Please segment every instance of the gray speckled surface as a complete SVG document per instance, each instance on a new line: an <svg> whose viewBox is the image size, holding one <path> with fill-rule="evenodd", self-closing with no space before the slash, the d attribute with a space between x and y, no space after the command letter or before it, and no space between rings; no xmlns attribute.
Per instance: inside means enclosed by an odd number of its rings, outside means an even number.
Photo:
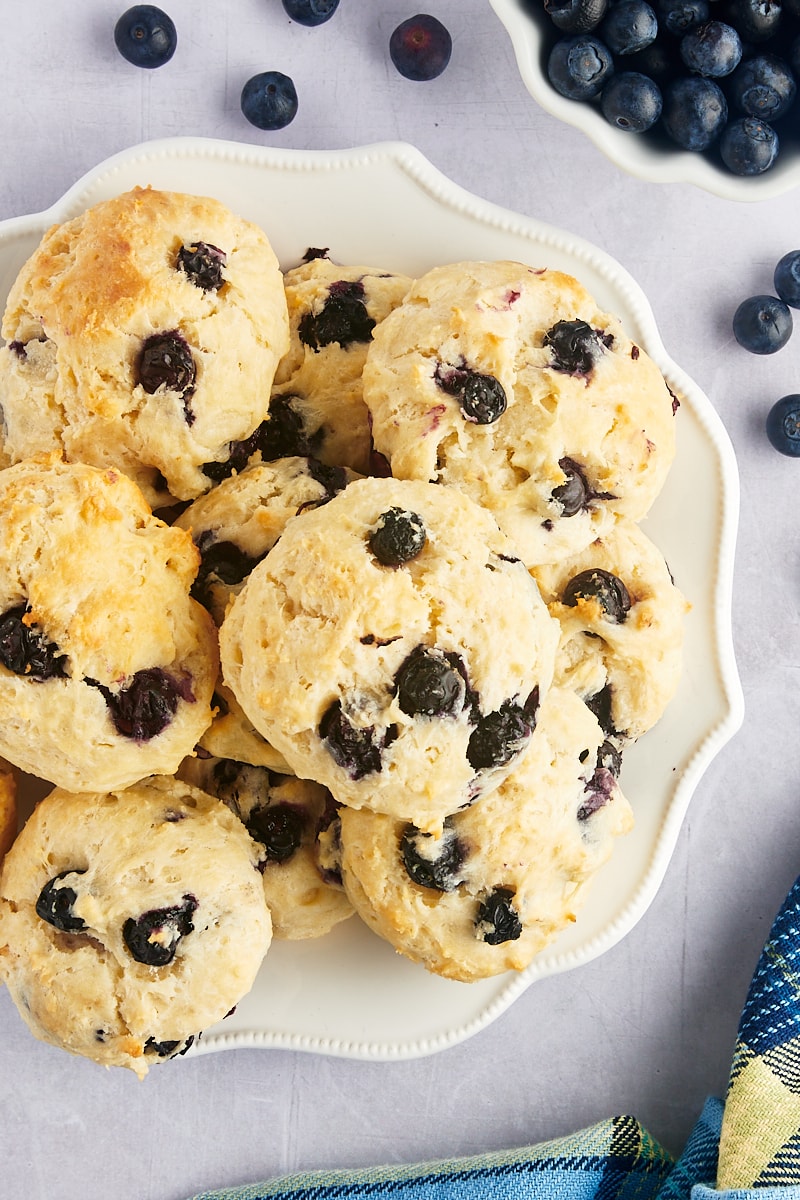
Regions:
<svg viewBox="0 0 800 1200"><path fill-rule="evenodd" d="M531 100L519 79L507 35L485 0L438 0L429 7L453 30L452 65L434 84L409 84L394 73L384 50L392 28L416 9L393 0L343 0L337 18L314 32L289 23L278 0L168 0L181 40L173 62L157 72L136 71L116 56L111 30L122 5L86 0L79 6L29 0L4 22L0 219L45 209L84 172L115 151L152 137L191 134L305 149L338 149L392 138L413 143L453 181L491 201L561 226L598 244L625 265L650 298L667 351L705 390L730 432L740 467L742 500L733 610L734 639L747 710L743 728L711 766L697 789L664 882L643 919L616 948L581 969L536 983L496 1022L467 1042L428 1058L397 1063L358 1062L283 1051L236 1050L178 1062L140 1082L123 1072L105 1072L31 1040L5 992L0 992L0 1191L7 1200L106 1200L180 1200L198 1190L307 1168L435 1158L513 1145L557 1135L616 1112L633 1112L669 1149L679 1150L707 1094L722 1092L744 992L772 918L800 867L800 765L795 747L800 709L800 545L796 517L800 465L774 453L762 431L771 401L798 387L800 339L769 360L750 357L733 343L729 319L740 298L770 288L773 264L797 243L797 193L748 206L717 199L686 185L650 185L624 175L576 131L558 123ZM265 68L291 73L301 98L297 120L280 134L260 134L241 118L237 98L246 77Z"/></svg>

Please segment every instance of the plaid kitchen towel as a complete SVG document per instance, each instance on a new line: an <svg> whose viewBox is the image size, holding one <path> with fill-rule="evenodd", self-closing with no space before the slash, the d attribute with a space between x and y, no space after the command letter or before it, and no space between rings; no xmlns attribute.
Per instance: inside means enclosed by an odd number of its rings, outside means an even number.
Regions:
<svg viewBox="0 0 800 1200"><path fill-rule="evenodd" d="M719 1187L744 1188L800 1184L800 878L794 885L776 919L758 963L743 1010L733 1059L720 1140Z"/></svg>
<svg viewBox="0 0 800 1200"><path fill-rule="evenodd" d="M775 921L760 958L743 1008L726 1100L708 1099L679 1160L675 1161L632 1116L616 1116L567 1137L519 1149L423 1164L294 1174L272 1181L198 1194L191 1200L800 1200L800 877L795 883Z"/></svg>

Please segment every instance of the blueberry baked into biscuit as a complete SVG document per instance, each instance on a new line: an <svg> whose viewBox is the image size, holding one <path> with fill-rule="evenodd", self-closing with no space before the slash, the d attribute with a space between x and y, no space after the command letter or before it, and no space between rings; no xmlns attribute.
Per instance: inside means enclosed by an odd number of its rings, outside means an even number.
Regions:
<svg viewBox="0 0 800 1200"><path fill-rule="evenodd" d="M62 449L67 459L123 469L137 481L153 507L198 496L212 485L203 465L227 457L229 442L249 436L267 416L270 390L278 362L288 347L288 315L279 263L264 232L214 199L137 187L49 230L20 272L9 294L1 327L6 344L0 351L0 406L3 412L2 457L10 463L50 449Z"/></svg>
<svg viewBox="0 0 800 1200"><path fill-rule="evenodd" d="M271 924L259 870L263 851L229 809L218 800L174 779L152 778L123 791L75 794L57 788L39 803L19 835L0 872L0 974L28 1027L38 1038L107 1066L127 1066L141 1076L153 1065L185 1050L206 1027L222 1019L250 989L271 941Z"/></svg>
<svg viewBox="0 0 800 1200"><path fill-rule="evenodd" d="M340 876L336 870L330 870L320 840L337 817L337 808L326 788L313 782L245 763L199 755L183 764L179 775L221 800L242 820L254 840L263 847L264 860L261 866L265 897L272 919L273 936L277 939L294 940L319 937L353 914L353 908L343 889Z"/></svg>

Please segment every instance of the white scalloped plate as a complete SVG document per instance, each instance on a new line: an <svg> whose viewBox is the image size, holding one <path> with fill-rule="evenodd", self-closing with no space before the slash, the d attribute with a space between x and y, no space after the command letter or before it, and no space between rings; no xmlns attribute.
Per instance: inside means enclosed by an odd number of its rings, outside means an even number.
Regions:
<svg viewBox="0 0 800 1200"><path fill-rule="evenodd" d="M690 183L722 198L739 201L759 201L782 194L800 184L800 155L795 145L784 147L775 165L760 176L742 177L731 173L711 158L666 144L661 146L649 137L620 130L608 123L596 105L573 101L560 95L550 84L546 74L546 49L549 22L542 8L542 0L488 0L510 37L522 80L533 98L550 114L579 129L615 164L635 177L654 182Z"/></svg>
<svg viewBox="0 0 800 1200"><path fill-rule="evenodd" d="M467 985L443 980L408 962L353 918L318 941L273 944L252 991L223 1023L206 1032L192 1053L240 1047L281 1047L375 1060L409 1058L432 1053L467 1038L495 1020L534 980L583 965L616 944L645 912L666 871L691 795L703 772L742 722L743 703L732 650L730 615L732 571L738 509L738 475L730 441L705 395L666 355L646 299L629 275L607 254L575 236L484 202L448 181L414 148L394 142L339 152L293 152L204 139L179 138L146 143L111 158L86 175L49 211L0 223L0 302L46 227L137 184L212 195L266 229L284 268L297 264L308 246L327 246L337 261L365 262L417 275L437 263L467 259L510 258L569 271L581 279L603 307L620 315L632 335L658 363L680 399L676 464L644 528L664 552L677 582L693 604L687 623L686 667L680 690L660 724L627 753L621 782L636 811L636 830L619 844L577 922L524 972Z"/></svg>

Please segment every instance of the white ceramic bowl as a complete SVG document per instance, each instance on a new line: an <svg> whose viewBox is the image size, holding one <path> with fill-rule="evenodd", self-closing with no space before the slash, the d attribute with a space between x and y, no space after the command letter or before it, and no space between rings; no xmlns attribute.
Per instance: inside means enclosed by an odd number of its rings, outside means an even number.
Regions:
<svg viewBox="0 0 800 1200"><path fill-rule="evenodd" d="M538 0L490 0L491 6L510 36L523 82L536 101L548 112L585 133L612 162L636 177L653 182L690 182L724 199L743 201L763 200L783 193L800 184L800 149L784 146L774 166L759 176L739 177L702 155L659 144L646 136L620 130L609 124L596 106L567 99L552 87L546 75L547 48L549 44L550 23Z"/></svg>

